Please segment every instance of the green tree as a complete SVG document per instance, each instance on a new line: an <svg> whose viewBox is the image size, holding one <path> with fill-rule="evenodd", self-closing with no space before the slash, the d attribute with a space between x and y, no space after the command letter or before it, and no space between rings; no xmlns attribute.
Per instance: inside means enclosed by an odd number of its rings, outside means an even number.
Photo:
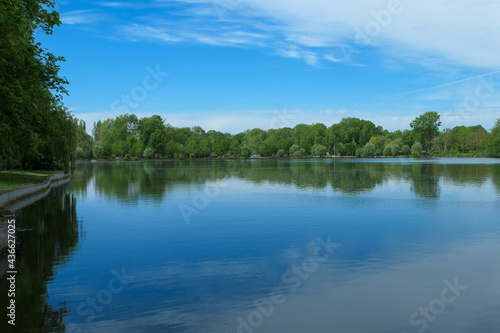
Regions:
<svg viewBox="0 0 500 333"><path fill-rule="evenodd" d="M405 129L407 130L404 130L401 137L404 145L406 145L411 146L415 141L413 135L413 131L411 130Z"/></svg>
<svg viewBox="0 0 500 333"><path fill-rule="evenodd" d="M312 147L315 143L315 136L313 132L311 125L299 124L294 127L293 132L294 140L294 144L298 145L298 146L306 151L306 154L310 152Z"/></svg>
<svg viewBox="0 0 500 333"><path fill-rule="evenodd" d="M231 142L229 149L230 152L232 156L236 156L240 154L241 149L240 147L240 143L237 139L233 139Z"/></svg>
<svg viewBox="0 0 500 333"><path fill-rule="evenodd" d="M384 148L386 145L387 138L383 136L373 136L375 137L371 137L369 142L375 145L376 148L376 152L379 154L383 154Z"/></svg>
<svg viewBox="0 0 500 333"><path fill-rule="evenodd" d="M75 158L78 160L82 160L86 159L86 156L84 151L81 147L77 147L75 153Z"/></svg>
<svg viewBox="0 0 500 333"><path fill-rule="evenodd" d="M133 144L130 151L133 156L137 158L139 158L143 156L143 152L145 148L145 147L144 143L140 140L136 140Z"/></svg>
<svg viewBox="0 0 500 333"><path fill-rule="evenodd" d="M402 149L403 156L404 155L409 156L411 153L411 149L409 145L404 145Z"/></svg>
<svg viewBox="0 0 500 333"><path fill-rule="evenodd" d="M384 156L388 156L392 155L392 150L391 146L387 145L384 149L383 154Z"/></svg>
<svg viewBox="0 0 500 333"><path fill-rule="evenodd" d="M463 126L458 126L453 129L453 141L456 143L455 148L463 153L464 153L470 149L473 141L473 129L469 127Z"/></svg>
<svg viewBox="0 0 500 333"><path fill-rule="evenodd" d="M249 158L251 154L251 150L246 146L243 146L241 149L241 154L242 158L247 159Z"/></svg>
<svg viewBox="0 0 500 333"><path fill-rule="evenodd" d="M370 138L380 131L371 121L363 120L356 118L343 118L339 124L332 125L331 129L336 135L338 137L340 142L352 142L354 141L357 145L362 146L369 142Z"/></svg>
<svg viewBox="0 0 500 333"><path fill-rule="evenodd" d="M341 143L337 143L336 146L336 154L340 156L344 156L345 152L345 146Z"/></svg>
<svg viewBox="0 0 500 333"><path fill-rule="evenodd" d="M177 153L178 155L186 153L185 152L185 148L183 144L179 144L177 147Z"/></svg>
<svg viewBox="0 0 500 333"><path fill-rule="evenodd" d="M440 116L437 112L433 111L429 111L418 117L410 123L410 127L411 127L413 131L413 135L414 139L419 140L419 142L423 142L423 145L427 152L430 148L431 141L434 137L438 135L439 131L439 125L441 127Z"/></svg>
<svg viewBox="0 0 500 333"><path fill-rule="evenodd" d="M209 157L212 151L212 142L209 137L205 136L201 138L199 145L198 152L199 156L204 157ZM213 151L216 156L221 156L228 150L224 150L224 148L219 148L215 147L217 148Z"/></svg>
<svg viewBox="0 0 500 333"><path fill-rule="evenodd" d="M213 131L209 131L209 137L210 141L208 143L211 147L211 151L217 156L222 156L226 154L230 148L230 141L229 139L230 135L228 134L224 134L220 132Z"/></svg>
<svg viewBox="0 0 500 333"><path fill-rule="evenodd" d="M368 143L364 146L363 150L363 154L364 156L373 157L375 155L376 151L375 145L372 143Z"/></svg>
<svg viewBox="0 0 500 333"><path fill-rule="evenodd" d="M315 155L321 157L326 156L327 150L327 149L324 145L318 144L315 149Z"/></svg>
<svg viewBox="0 0 500 333"><path fill-rule="evenodd" d="M257 128L254 129L246 132L244 138L243 136L242 145L244 145L250 150L250 154L254 153L255 152L259 152L261 143L265 140L267 136L267 132L261 129Z"/></svg>
<svg viewBox="0 0 500 333"><path fill-rule="evenodd" d="M129 132L136 130L138 131L138 135L141 140L147 145L149 146L150 136L157 131L164 132L166 128L165 127L163 119L158 115L152 115L154 116L141 118L140 120L130 125ZM159 153L156 149L155 152Z"/></svg>
<svg viewBox="0 0 500 333"><path fill-rule="evenodd" d="M345 144L345 152L346 156L354 156L355 153L358 148L358 147L354 142L350 142Z"/></svg>
<svg viewBox="0 0 500 333"><path fill-rule="evenodd" d="M191 155L192 154L197 155L198 151L199 144L198 142L198 138L196 135L192 135L186 142L184 148L185 146L185 152L187 155Z"/></svg>
<svg viewBox="0 0 500 333"><path fill-rule="evenodd" d="M289 150L290 157L291 156L293 155L300 150L300 147L296 144L295 144L291 146Z"/></svg>
<svg viewBox="0 0 500 333"><path fill-rule="evenodd" d="M0 40L0 168L10 168L18 167L29 168L41 165L50 160L63 165L66 170L74 166L74 156L76 148L76 121L61 103L62 95L67 94L65 86L68 82L65 78L59 76L60 64L65 58L56 56L49 52L34 37L40 33L51 35L54 27L61 24L58 13L52 10L55 4L54 0L22 1L0 1L0 29L2 36Z"/></svg>
<svg viewBox="0 0 500 333"><path fill-rule="evenodd" d="M411 148L411 152L414 157L418 157L420 156L423 149L423 147L421 143L419 142L415 142Z"/></svg>
<svg viewBox="0 0 500 333"><path fill-rule="evenodd" d="M94 122L93 124L92 135L95 142L100 142L101 138L100 134L100 130L102 123L100 120L98 122Z"/></svg>
<svg viewBox="0 0 500 333"><path fill-rule="evenodd" d="M500 157L500 118L498 119L497 119L494 127L493 127L488 145L488 147L492 156Z"/></svg>
<svg viewBox="0 0 500 333"><path fill-rule="evenodd" d="M86 125L85 121L81 120L77 120L76 133L76 146L83 151L78 151L78 156L75 157L78 159L83 160L92 159L92 149L94 142L92 138L86 131Z"/></svg>
<svg viewBox="0 0 500 333"><path fill-rule="evenodd" d="M443 131L440 135L440 140L443 144L443 151L446 152L448 148L448 146L452 139L453 133L453 132L451 129L447 128L443 130Z"/></svg>
<svg viewBox="0 0 500 333"><path fill-rule="evenodd" d="M165 154L166 142L165 143L166 139L165 131L157 128L149 137L148 147L153 149L157 154L163 155Z"/></svg>
<svg viewBox="0 0 500 333"><path fill-rule="evenodd" d="M178 152L178 148L180 144L172 140L171 140L167 143L166 147L165 152L168 157L174 158L177 156Z"/></svg>
<svg viewBox="0 0 500 333"><path fill-rule="evenodd" d="M154 156L154 150L151 148L147 148L144 150L143 157L147 159L152 159Z"/></svg>
<svg viewBox="0 0 500 333"><path fill-rule="evenodd" d="M95 145L93 148L93 156L98 160L100 160L103 156L104 151L103 147L99 145Z"/></svg>
<svg viewBox="0 0 500 333"><path fill-rule="evenodd" d="M398 153L400 149L400 146L397 144L392 144L391 147L391 151L394 158Z"/></svg>

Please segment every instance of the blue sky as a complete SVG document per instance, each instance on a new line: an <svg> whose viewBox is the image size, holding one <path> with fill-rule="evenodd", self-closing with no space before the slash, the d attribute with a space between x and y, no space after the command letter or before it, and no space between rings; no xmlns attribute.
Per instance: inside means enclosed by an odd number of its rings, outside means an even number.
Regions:
<svg viewBox="0 0 500 333"><path fill-rule="evenodd" d="M500 114L500 22L498 18L500 2L477 0L361 0L355 1L333 0L214 0L82 1L60 0L56 6L63 23L51 36L40 36L39 40L51 51L66 58L60 73L68 78L70 95L63 100L77 118L86 120L89 132L93 122L125 113L134 113L141 117L159 114L175 127L196 126L233 133L256 127L265 129L321 122L329 126L344 117L357 117L370 120L390 130L409 128L410 121L427 110L441 113L443 128L481 124L489 131Z"/></svg>

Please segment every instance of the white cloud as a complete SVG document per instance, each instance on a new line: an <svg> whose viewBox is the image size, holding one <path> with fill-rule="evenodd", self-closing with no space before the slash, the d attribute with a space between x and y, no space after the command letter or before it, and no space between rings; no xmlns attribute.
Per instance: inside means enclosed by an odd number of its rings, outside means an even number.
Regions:
<svg viewBox="0 0 500 333"><path fill-rule="evenodd" d="M145 6L142 4L133 3L121 2L96 2L96 4L103 7L114 8L141 8Z"/></svg>
<svg viewBox="0 0 500 333"><path fill-rule="evenodd" d="M313 52L304 50L296 46L292 45L285 49L278 50L278 54L282 56L287 58L291 58L303 60L307 63L311 65L317 65L318 63L318 56Z"/></svg>
<svg viewBox="0 0 500 333"><path fill-rule="evenodd" d="M61 23L71 25L78 24L84 24L93 23L98 21L102 19L102 16L93 10L78 10L74 11L66 12L60 14Z"/></svg>
<svg viewBox="0 0 500 333"><path fill-rule="evenodd" d="M272 32L277 40L276 46L285 43L305 48L311 47L338 48L348 45L360 46L360 40L387 50L397 48L401 56L405 54L419 54L424 58L437 56L458 65L466 65L484 68L495 68L500 66L500 45L497 40L500 30L500 21L497 14L500 10L500 2L479 0L423 0L419 1L401 0L360 0L356 1L346 0L331 1L327 0L244 0L246 1L223 1L238 4L224 7L224 19L250 30L262 28ZM211 1L186 1L181 2L214 7ZM311 64L318 64L309 57L299 57ZM281 55L290 57L290 52L277 52Z"/></svg>
<svg viewBox="0 0 500 333"><path fill-rule="evenodd" d="M325 59L328 61L336 63L337 62L341 62L343 61L330 54L325 54L324 56L324 60Z"/></svg>
<svg viewBox="0 0 500 333"><path fill-rule="evenodd" d="M182 38L175 37L168 33L166 29L162 29L150 26L146 26L135 24L129 25L131 26L124 27L124 31L131 40L154 39L161 40L167 42L173 42L182 41Z"/></svg>
<svg viewBox="0 0 500 333"><path fill-rule="evenodd" d="M285 57L300 59L311 65L319 65L323 62L357 62L357 57L362 56L367 44L394 60L392 68L398 68L398 63L413 62L439 69L465 65L477 68L496 69L500 68L500 44L497 39L500 34L499 1L473 0L356 0L205 0L180 0L174 1L156 0L139 4L127 2L110 1L99 3L100 7L112 9L139 7L151 10L143 15L125 19L121 29L133 40L154 38L169 42L185 41L226 46L256 46L274 49L276 54ZM80 24L91 23L101 19L96 11L80 10L61 14L64 24ZM168 16L175 16L175 20L169 20ZM356 59L349 59L352 54Z"/></svg>

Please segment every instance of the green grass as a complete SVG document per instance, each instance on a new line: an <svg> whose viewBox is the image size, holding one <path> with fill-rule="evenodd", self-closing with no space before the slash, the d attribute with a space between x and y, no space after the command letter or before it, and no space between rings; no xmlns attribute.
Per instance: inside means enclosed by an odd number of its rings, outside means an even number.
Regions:
<svg viewBox="0 0 500 333"><path fill-rule="evenodd" d="M2 171L0 174L0 194L11 190L45 182L50 174L53 174L61 172L51 171Z"/></svg>

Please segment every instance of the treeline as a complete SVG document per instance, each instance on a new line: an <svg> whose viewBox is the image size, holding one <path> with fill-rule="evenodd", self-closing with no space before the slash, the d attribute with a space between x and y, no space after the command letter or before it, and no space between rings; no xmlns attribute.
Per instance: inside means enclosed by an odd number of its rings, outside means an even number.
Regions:
<svg viewBox="0 0 500 333"><path fill-rule="evenodd" d="M28 169L63 168L67 170L74 165L74 154L76 146L76 121L61 103L62 94L68 94L64 86L69 82L59 76L60 63L64 58L56 56L46 50L35 39L36 32L51 35L54 27L61 24L58 13L50 10L56 3L52 0L33 1L3 0L0 3L0 91L0 170L17 168Z"/></svg>
<svg viewBox="0 0 500 333"><path fill-rule="evenodd" d="M263 157L288 157L297 158L309 156L354 156L359 157L411 155L444 156L493 156L500 157L500 118L490 133L480 125L470 127L460 126L439 131L440 117L437 112L427 112L410 123L411 130L389 132L369 121L356 118L345 118L329 127L320 123L310 125L300 124L292 128L285 128L265 130L257 128L234 135L213 130L205 131L202 127L176 128L167 123L158 115L139 119L132 113L93 123L92 136L86 133L86 124L82 121L78 123L76 157L81 160L98 159L120 159L125 160L174 158L174 159L215 157L246 158L256 155Z"/></svg>

